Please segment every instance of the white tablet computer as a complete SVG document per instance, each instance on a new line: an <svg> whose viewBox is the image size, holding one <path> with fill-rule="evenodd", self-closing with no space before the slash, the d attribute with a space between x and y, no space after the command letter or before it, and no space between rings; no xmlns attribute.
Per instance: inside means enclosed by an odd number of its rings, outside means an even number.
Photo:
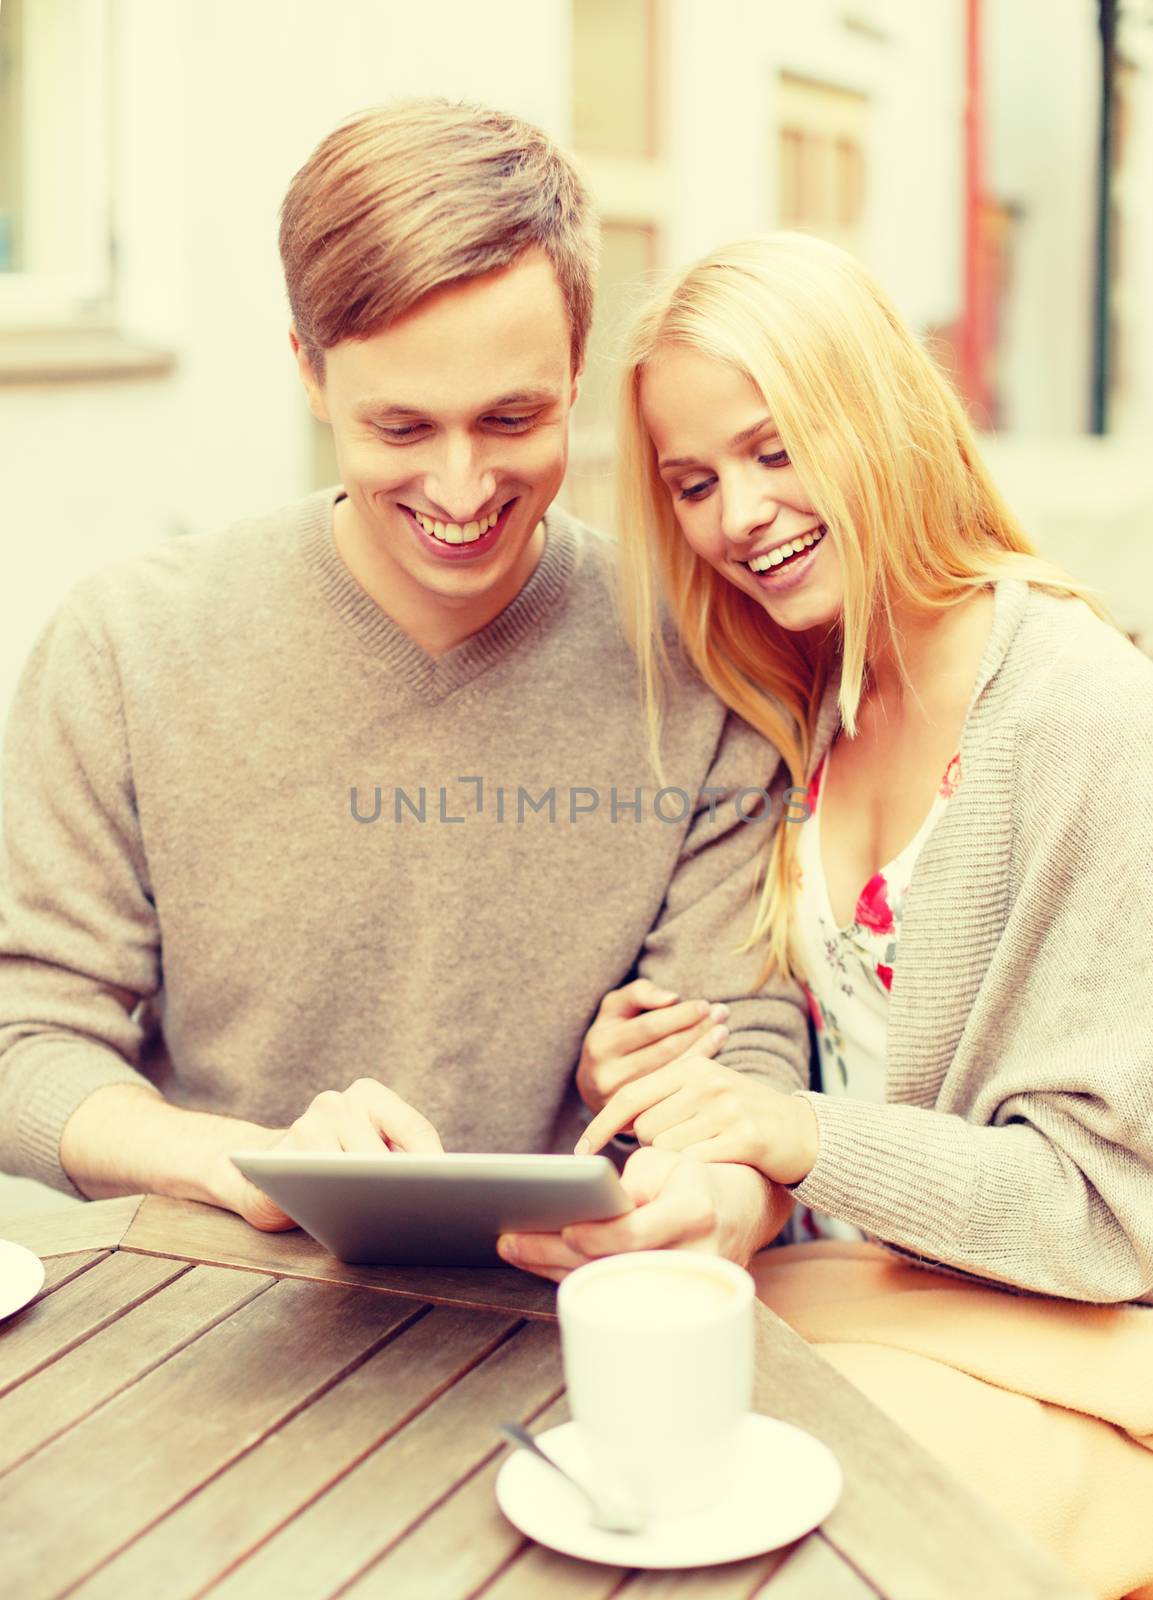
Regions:
<svg viewBox="0 0 1153 1600"><path fill-rule="evenodd" d="M633 1209L613 1164L604 1156L477 1154L416 1155L391 1152L376 1154L237 1152L231 1157L238 1169L336 1257L348 1263L408 1265L501 1265L494 1244L505 1231L554 1232L574 1222L607 1219Z"/></svg>

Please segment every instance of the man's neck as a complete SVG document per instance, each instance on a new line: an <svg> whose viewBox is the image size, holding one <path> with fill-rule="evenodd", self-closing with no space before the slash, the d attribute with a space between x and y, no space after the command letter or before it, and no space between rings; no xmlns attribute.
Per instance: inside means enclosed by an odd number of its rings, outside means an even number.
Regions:
<svg viewBox="0 0 1153 1600"><path fill-rule="evenodd" d="M539 524L520 561L496 587L479 596L471 596L458 601L432 593L417 583L366 535L351 500L342 497L333 508L333 529L337 550L349 571L372 601L421 649L434 658L443 656L489 625L517 597L536 569L545 548L545 525Z"/></svg>

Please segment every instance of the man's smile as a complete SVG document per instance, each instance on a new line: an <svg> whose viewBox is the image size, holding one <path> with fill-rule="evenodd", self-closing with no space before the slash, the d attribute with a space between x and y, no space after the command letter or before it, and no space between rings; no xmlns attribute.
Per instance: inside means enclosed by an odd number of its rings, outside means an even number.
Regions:
<svg viewBox="0 0 1153 1600"><path fill-rule="evenodd" d="M509 513L517 501L515 497L483 518L462 524L434 519L402 503L400 507L416 531L423 546L443 559L474 558L485 554L496 545L507 524Z"/></svg>

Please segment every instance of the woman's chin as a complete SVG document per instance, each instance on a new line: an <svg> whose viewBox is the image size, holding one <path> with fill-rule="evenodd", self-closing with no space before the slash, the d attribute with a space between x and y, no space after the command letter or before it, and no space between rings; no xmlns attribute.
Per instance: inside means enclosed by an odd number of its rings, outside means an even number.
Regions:
<svg viewBox="0 0 1153 1600"><path fill-rule="evenodd" d="M841 603L828 596L817 593L808 595L799 592L777 595L759 590L753 597L773 621L786 632L799 633L828 629L840 619Z"/></svg>

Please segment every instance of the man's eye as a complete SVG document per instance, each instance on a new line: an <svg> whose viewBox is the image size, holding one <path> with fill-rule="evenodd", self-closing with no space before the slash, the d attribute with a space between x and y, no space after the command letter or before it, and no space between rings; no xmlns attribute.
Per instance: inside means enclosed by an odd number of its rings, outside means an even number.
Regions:
<svg viewBox="0 0 1153 1600"><path fill-rule="evenodd" d="M679 499L692 500L703 498L704 494L712 485L715 479L711 478L683 487L679 492Z"/></svg>
<svg viewBox="0 0 1153 1600"><path fill-rule="evenodd" d="M761 455L757 458L761 464L767 467L774 468L782 467L789 464L789 458L786 452L782 450L768 455Z"/></svg>
<svg viewBox="0 0 1153 1600"><path fill-rule="evenodd" d="M488 420L507 432L525 432L536 420L536 414L528 416L492 416Z"/></svg>
<svg viewBox="0 0 1153 1600"><path fill-rule="evenodd" d="M375 425L377 433L390 442L401 443L407 442L418 434L422 428L420 424L391 426Z"/></svg>

